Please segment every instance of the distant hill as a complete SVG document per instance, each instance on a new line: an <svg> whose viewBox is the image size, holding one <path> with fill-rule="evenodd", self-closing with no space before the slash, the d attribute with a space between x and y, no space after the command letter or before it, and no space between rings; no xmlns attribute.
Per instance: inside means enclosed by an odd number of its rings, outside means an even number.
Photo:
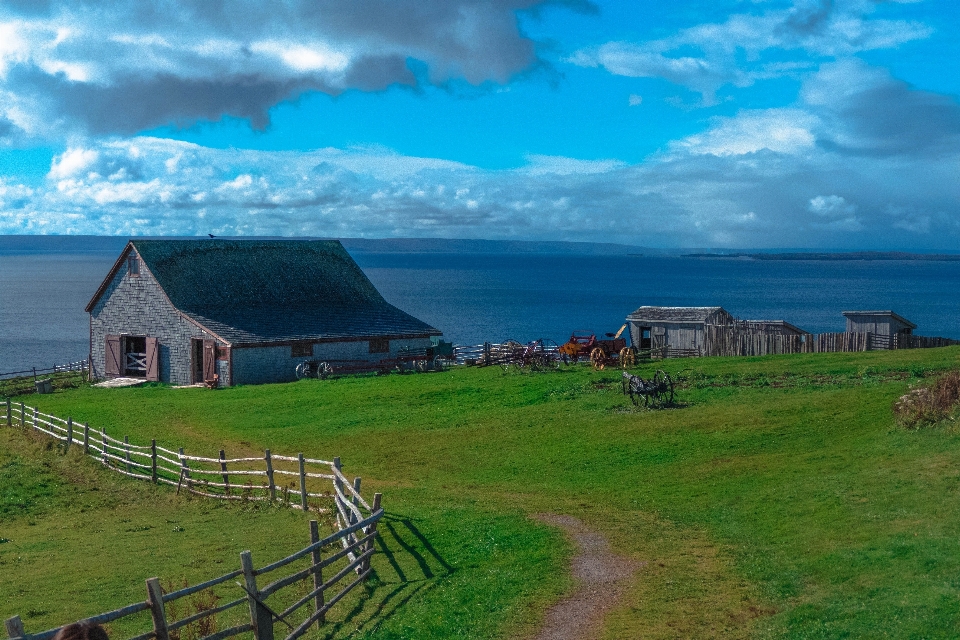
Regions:
<svg viewBox="0 0 960 640"><path fill-rule="evenodd" d="M887 252L865 251L863 252L823 253L813 252L767 253L699 253L683 254L683 257L770 260L803 260L826 261L960 261L960 254L924 254L900 252Z"/></svg>

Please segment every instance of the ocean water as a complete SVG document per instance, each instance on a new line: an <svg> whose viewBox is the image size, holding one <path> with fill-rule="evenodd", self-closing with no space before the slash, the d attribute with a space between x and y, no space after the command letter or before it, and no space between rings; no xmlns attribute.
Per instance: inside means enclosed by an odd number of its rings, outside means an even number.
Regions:
<svg viewBox="0 0 960 640"><path fill-rule="evenodd" d="M856 309L892 309L918 324L917 334L960 338L960 262L882 261L783 261L653 256L537 253L397 253L355 249L350 252L388 301L443 331L446 338L463 345L508 339L524 341L545 337L562 343L574 329L613 333L623 324L626 315L641 305L722 306L741 319L784 319L810 332L842 331L845 323L840 311ZM85 245L32 239L30 243L0 245L0 373L83 359L88 351L89 317L82 311L118 255L125 241L113 238Z"/></svg>

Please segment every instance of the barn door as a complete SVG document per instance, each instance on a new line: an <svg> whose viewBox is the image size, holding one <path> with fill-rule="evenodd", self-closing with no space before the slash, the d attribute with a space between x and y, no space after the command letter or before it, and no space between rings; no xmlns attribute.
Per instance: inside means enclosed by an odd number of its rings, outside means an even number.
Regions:
<svg viewBox="0 0 960 640"><path fill-rule="evenodd" d="M105 342L105 374L108 376L119 376L122 370L121 361L122 356L121 349L121 340L120 336L112 335L107 335Z"/></svg>
<svg viewBox="0 0 960 640"><path fill-rule="evenodd" d="M146 346L146 369L145 376L147 381L159 381L159 373L158 338L147 337L145 340Z"/></svg>
<svg viewBox="0 0 960 640"><path fill-rule="evenodd" d="M216 372L216 343L213 341L203 340L203 375L204 381L212 381Z"/></svg>

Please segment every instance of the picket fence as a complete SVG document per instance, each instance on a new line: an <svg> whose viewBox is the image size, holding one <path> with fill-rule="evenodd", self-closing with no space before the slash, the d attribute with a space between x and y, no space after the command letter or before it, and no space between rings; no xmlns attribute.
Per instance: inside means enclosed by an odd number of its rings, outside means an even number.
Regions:
<svg viewBox="0 0 960 640"><path fill-rule="evenodd" d="M361 478L350 480L343 474L339 457L330 461L272 454L268 449L262 457L227 458L221 449L217 458L186 455L182 447L176 452L157 444L155 438L148 447L113 438L103 430L44 413L32 406L5 401L5 422L8 427L34 431L62 441L67 449L81 446L83 453L97 458L108 469L134 478L171 485L197 495L214 499L282 502L301 510L331 514L338 530L321 540L317 520L310 520L310 545L287 557L257 569L248 550L240 553L240 569L198 584L164 594L157 577L146 580L146 600L86 619L101 625L149 611L152 629L130 640L177 640L179 633L170 634L192 624L208 629L216 628L217 616L247 604L250 620L204 635L197 640L221 640L252 631L256 640L274 640L274 629L280 621L290 629L284 640L298 639L315 623L322 627L327 612L369 575L378 523L384 514L379 493L375 493L371 504L361 496ZM173 621L167 614L167 605L188 596L209 592L242 576L244 583L235 582L244 595L222 604ZM36 633L27 633L18 615L5 620L7 635L14 640L50 640L62 627ZM286 568L297 570L260 587L257 578ZM312 602L312 611L295 627L287 619ZM281 478L295 478L287 486Z"/></svg>

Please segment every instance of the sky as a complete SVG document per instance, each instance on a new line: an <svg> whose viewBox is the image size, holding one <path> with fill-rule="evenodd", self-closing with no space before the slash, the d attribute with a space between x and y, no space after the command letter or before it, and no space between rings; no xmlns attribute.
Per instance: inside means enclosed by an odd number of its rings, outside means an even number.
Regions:
<svg viewBox="0 0 960 640"><path fill-rule="evenodd" d="M467 238L612 242L651 247L786 248L929 251L960 250L960 2L952 0L405 0L5 0L0 6L0 234L170 235Z"/></svg>

